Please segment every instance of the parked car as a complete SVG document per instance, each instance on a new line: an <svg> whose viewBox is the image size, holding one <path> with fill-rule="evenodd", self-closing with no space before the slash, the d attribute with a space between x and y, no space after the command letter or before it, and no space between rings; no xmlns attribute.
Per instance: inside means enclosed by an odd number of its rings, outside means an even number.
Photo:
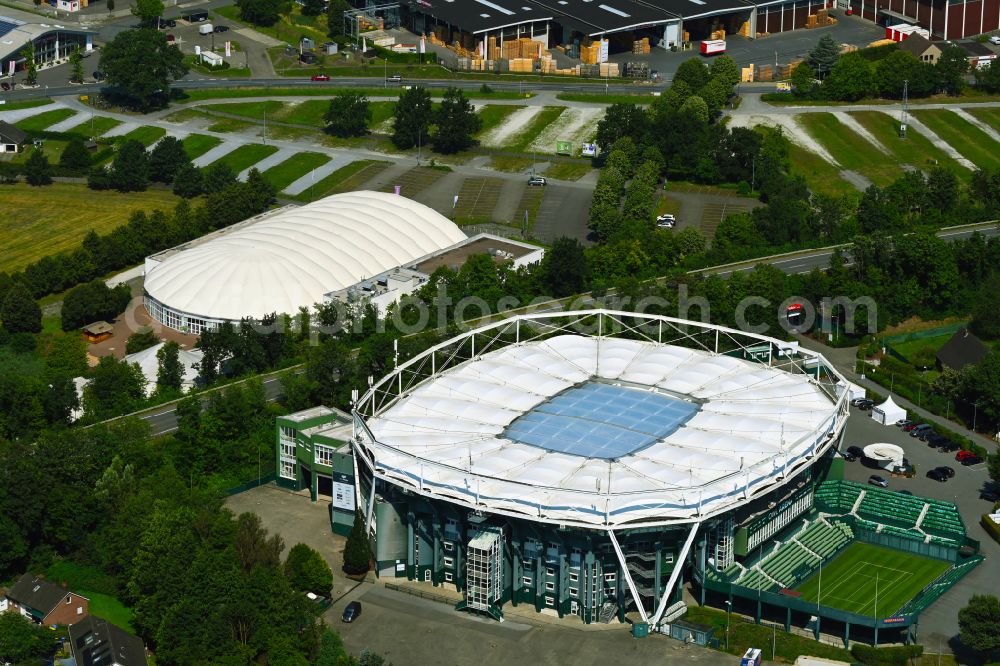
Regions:
<svg viewBox="0 0 1000 666"><path fill-rule="evenodd" d="M970 457L976 457L971 451L961 450L955 454L955 460L960 462Z"/></svg>
<svg viewBox="0 0 1000 666"><path fill-rule="evenodd" d="M926 434L933 433L932 427L928 424L921 424L909 431L911 437L921 437Z"/></svg>
<svg viewBox="0 0 1000 666"><path fill-rule="evenodd" d="M858 406L859 403L864 402L868 400L867 398L862 397L860 398L854 398L849 402L853 406Z"/></svg>
<svg viewBox="0 0 1000 666"><path fill-rule="evenodd" d="M360 615L362 610L361 602L357 601L351 601L345 608L342 617L342 621L346 623L351 623L357 619Z"/></svg>
<svg viewBox="0 0 1000 666"><path fill-rule="evenodd" d="M540 176L530 176L528 183L529 186L545 186L547 183L545 178Z"/></svg>
<svg viewBox="0 0 1000 666"><path fill-rule="evenodd" d="M329 75L321 74L316 74L311 77L312 82L313 81L327 81L331 80Z"/></svg>
<svg viewBox="0 0 1000 666"><path fill-rule="evenodd" d="M960 446L956 443L949 439L939 445L939 448L944 452L953 452L959 450Z"/></svg>
<svg viewBox="0 0 1000 666"><path fill-rule="evenodd" d="M7 82L0 82L0 88L4 91L10 91L11 89L11 84Z"/></svg>
<svg viewBox="0 0 1000 666"><path fill-rule="evenodd" d="M903 430L908 432L911 431L917 427L923 424L921 424L917 422L910 422L902 427Z"/></svg>
<svg viewBox="0 0 1000 666"><path fill-rule="evenodd" d="M105 79L105 75L100 71L94 71L93 73L93 77L95 81L99 82L104 80Z"/></svg>
<svg viewBox="0 0 1000 666"><path fill-rule="evenodd" d="M845 461L849 462L853 462L857 460L858 456L850 451L845 451L841 454Z"/></svg>
<svg viewBox="0 0 1000 666"><path fill-rule="evenodd" d="M994 35L989 38L989 42L992 44L996 45L1000 45L1000 36Z"/></svg>
<svg viewBox="0 0 1000 666"><path fill-rule="evenodd" d="M946 437L937 433L933 433L926 434L924 438L927 442L929 446L933 448L944 444L951 441Z"/></svg>
<svg viewBox="0 0 1000 666"><path fill-rule="evenodd" d="M865 399L858 402L856 406L862 410L871 410L874 405L874 401L869 399Z"/></svg>
<svg viewBox="0 0 1000 666"><path fill-rule="evenodd" d="M991 502L1000 502L1000 491L986 490L982 490L980 493L979 498Z"/></svg>
<svg viewBox="0 0 1000 666"><path fill-rule="evenodd" d="M955 471L952 467L946 466L941 466L934 468L949 478L953 478L955 475Z"/></svg>
<svg viewBox="0 0 1000 666"><path fill-rule="evenodd" d="M860 458L864 456L864 453L862 448L856 445L852 445L847 448L846 452L851 454L855 456L856 458Z"/></svg>
<svg viewBox="0 0 1000 666"><path fill-rule="evenodd" d="M217 33L223 33L229 31L229 27L225 25L215 25L214 28L214 32Z"/></svg>
<svg viewBox="0 0 1000 666"><path fill-rule="evenodd" d="M964 458L960 463L965 466L970 466L982 463L983 459L975 455L971 455L971 456Z"/></svg>
<svg viewBox="0 0 1000 666"><path fill-rule="evenodd" d="M174 42L175 40L175 35L168 33L166 36L166 41L169 42Z"/></svg>
<svg viewBox="0 0 1000 666"><path fill-rule="evenodd" d="M945 482L948 480L948 476L939 469L935 468L930 470L926 473L927 478L940 482Z"/></svg>
<svg viewBox="0 0 1000 666"><path fill-rule="evenodd" d="M901 419L895 423L896 426L901 428L913 423L913 421L908 419Z"/></svg>
<svg viewBox="0 0 1000 666"><path fill-rule="evenodd" d="M868 483L875 486L883 488L887 488L889 484L886 479L878 475L871 475L869 478Z"/></svg>

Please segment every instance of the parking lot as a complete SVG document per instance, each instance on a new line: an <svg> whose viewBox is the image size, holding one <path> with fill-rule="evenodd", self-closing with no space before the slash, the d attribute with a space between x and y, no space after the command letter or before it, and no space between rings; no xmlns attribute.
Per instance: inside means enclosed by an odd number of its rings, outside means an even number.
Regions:
<svg viewBox="0 0 1000 666"><path fill-rule="evenodd" d="M980 523L981 515L992 507L991 503L979 498L979 492L990 482L985 463L967 467L955 460L955 453L947 453L929 446L924 442L895 426L884 426L869 418L868 413L851 407L853 413L847 425L844 447L855 445L862 447L877 442L891 443L902 447L908 460L916 467L917 473L913 478L893 477L884 470L868 466L862 460L845 464L845 479L866 484L870 475L877 474L889 480L889 490L907 490L916 495L949 501L957 506L965 524L968 536L979 541L986 559L954 588L949 591L920 617L918 641L927 645L929 650L936 651L938 641L955 649L960 647L954 639L958 632L957 614L972 595L996 587L996 581L1000 579L1000 546L985 532ZM939 482L926 477L927 471L944 464L955 470L955 477L945 482Z"/></svg>

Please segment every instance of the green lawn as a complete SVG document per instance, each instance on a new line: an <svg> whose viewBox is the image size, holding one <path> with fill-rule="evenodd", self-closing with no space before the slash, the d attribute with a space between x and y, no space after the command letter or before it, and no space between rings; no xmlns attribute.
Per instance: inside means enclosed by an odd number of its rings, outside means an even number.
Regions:
<svg viewBox="0 0 1000 666"><path fill-rule="evenodd" d="M927 168L933 165L934 161L953 170L961 178L970 177L970 172L935 146L924 136L916 131L907 131L907 138L901 138L898 133L898 118L876 111L848 112L853 116L881 142L891 153L889 160L902 164L909 164L919 168Z"/></svg>
<svg viewBox="0 0 1000 666"><path fill-rule="evenodd" d="M799 114L795 117L796 121L833 156L836 161L845 169L860 173L877 185L886 186L901 176L903 172L899 165L858 133L842 125L833 113L819 112Z"/></svg>
<svg viewBox="0 0 1000 666"><path fill-rule="evenodd" d="M544 175L553 179L570 180L578 180L589 173L593 168L589 161L585 162L556 162L545 171Z"/></svg>
<svg viewBox="0 0 1000 666"><path fill-rule="evenodd" d="M196 134L190 134L181 141L185 151L190 158L194 159L202 155L221 143L220 139L212 136Z"/></svg>
<svg viewBox="0 0 1000 666"><path fill-rule="evenodd" d="M218 120L206 128L209 131L222 133L237 132L259 128L258 124L253 122L227 118L223 118Z"/></svg>
<svg viewBox="0 0 1000 666"><path fill-rule="evenodd" d="M344 166L330 174L302 193L292 198L299 201L311 201L332 194L355 190L389 166L391 162L372 160L359 160Z"/></svg>
<svg viewBox="0 0 1000 666"><path fill-rule="evenodd" d="M656 98L650 94L614 94L592 93L557 93L556 98L563 101L579 102L601 104L633 104L640 105L651 104Z"/></svg>
<svg viewBox="0 0 1000 666"><path fill-rule="evenodd" d="M477 112L482 124L481 128L477 135L480 137L502 123L505 119L513 113L526 107L523 105L486 105Z"/></svg>
<svg viewBox="0 0 1000 666"><path fill-rule="evenodd" d="M85 138L97 137L102 135L121 124L121 121L111 118L103 116L94 116L93 119L89 119L74 127L68 130L67 133L78 135Z"/></svg>
<svg viewBox="0 0 1000 666"><path fill-rule="evenodd" d="M302 152L297 154L265 171L263 175L279 192L301 177L307 174L312 170L328 162L330 157L323 154L311 152Z"/></svg>
<svg viewBox="0 0 1000 666"><path fill-rule="evenodd" d="M83 589L73 590L90 600L88 606L90 614L104 619L119 627L131 632L135 631L131 624L133 614L132 610L124 605L116 597Z"/></svg>
<svg viewBox="0 0 1000 666"><path fill-rule="evenodd" d="M490 160L490 168L499 171L513 173L523 172L531 168L533 162L531 158L505 155L493 155Z"/></svg>
<svg viewBox="0 0 1000 666"><path fill-rule="evenodd" d="M34 99L17 102L8 102L0 106L0 111L10 111L22 109L33 108L46 105L52 102L51 98L37 98L39 99Z"/></svg>
<svg viewBox="0 0 1000 666"><path fill-rule="evenodd" d="M1000 108L992 107L986 108L967 108L967 112L974 116L995 130L1000 132Z"/></svg>
<svg viewBox="0 0 1000 666"><path fill-rule="evenodd" d="M254 86L220 89L196 89L183 91L182 102L188 102L255 97L269 97L312 96L329 98L342 93L358 93L371 97L398 96L398 90L374 87L340 88L323 85L316 85L308 87L268 87ZM501 91L483 92L479 90L464 90L465 97L472 99L513 99L530 98L535 95L528 93L521 94L511 91ZM443 97L444 91L439 89L433 89L428 91L432 97Z"/></svg>
<svg viewBox="0 0 1000 666"><path fill-rule="evenodd" d="M798 587L804 601L813 602L870 617L888 618L951 566L946 562L865 543L857 542L848 547L835 559Z"/></svg>
<svg viewBox="0 0 1000 666"><path fill-rule="evenodd" d="M115 137L117 141L122 142L130 140L134 140L139 142L148 147L155 143L166 134L166 130L160 127L152 126L141 126L119 137Z"/></svg>
<svg viewBox="0 0 1000 666"><path fill-rule="evenodd" d="M506 144L503 149L517 152L524 151L539 135L548 125L552 123L565 111L566 107L545 106L539 113L534 116L529 124Z"/></svg>
<svg viewBox="0 0 1000 666"><path fill-rule="evenodd" d="M837 167L815 153L794 142L789 141L789 159L793 174L803 176L812 192L838 196L857 194L857 190L847 181L842 178ZM760 133L773 132L773 129L759 124L755 129Z"/></svg>
<svg viewBox="0 0 1000 666"><path fill-rule="evenodd" d="M131 213L136 210L151 211L155 209L171 211L180 199L167 190L151 189L144 192L121 193L114 190L101 191L98 196L84 184L58 183L41 187L32 187L24 183L3 186L2 193L6 211L0 222L0 265L6 271L15 271L44 256L75 248L90 230L103 234L127 222ZM46 141L46 147L54 142Z"/></svg>
<svg viewBox="0 0 1000 666"><path fill-rule="evenodd" d="M23 119L15 123L16 126L27 132L36 131L41 131L76 114L74 110L64 108L47 111Z"/></svg>
<svg viewBox="0 0 1000 666"><path fill-rule="evenodd" d="M995 169L1000 166L1000 146L990 136L967 120L952 111L943 109L927 110L913 109L913 115L963 156L980 168L987 169Z"/></svg>
<svg viewBox="0 0 1000 666"><path fill-rule="evenodd" d="M301 102L286 102L270 100L262 101L212 104L201 107L209 111L230 114L262 122L266 116L267 120L322 128L326 125L324 117L329 107L329 100L309 100ZM375 128L392 116L396 102L382 101L369 102L372 118L368 127Z"/></svg>
<svg viewBox="0 0 1000 666"><path fill-rule="evenodd" d="M245 144L225 155L212 163L212 166L222 163L227 165L237 174L277 151L278 147L259 144Z"/></svg>
<svg viewBox="0 0 1000 666"><path fill-rule="evenodd" d="M912 362L916 360L915 358L921 355L933 357L936 352L949 340L953 337L953 332L926 338L909 340L904 342L896 343L891 345L894 350Z"/></svg>

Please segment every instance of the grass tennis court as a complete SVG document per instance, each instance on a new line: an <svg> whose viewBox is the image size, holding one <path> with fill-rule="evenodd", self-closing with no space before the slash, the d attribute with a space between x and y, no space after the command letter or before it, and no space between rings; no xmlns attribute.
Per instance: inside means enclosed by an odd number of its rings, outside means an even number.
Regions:
<svg viewBox="0 0 1000 666"><path fill-rule="evenodd" d="M946 562L856 541L848 547L835 559L797 588L805 601L809 601L870 617L876 615L876 584L878 593L877 602L877 615L882 618L889 617L952 565Z"/></svg>

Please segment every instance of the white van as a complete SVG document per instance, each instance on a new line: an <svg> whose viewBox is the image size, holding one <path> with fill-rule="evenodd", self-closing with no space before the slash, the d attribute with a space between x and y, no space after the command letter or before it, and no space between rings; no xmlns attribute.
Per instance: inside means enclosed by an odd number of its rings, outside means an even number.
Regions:
<svg viewBox="0 0 1000 666"><path fill-rule="evenodd" d="M199 26L199 35L208 35L214 33L214 26L210 23L204 23Z"/></svg>

